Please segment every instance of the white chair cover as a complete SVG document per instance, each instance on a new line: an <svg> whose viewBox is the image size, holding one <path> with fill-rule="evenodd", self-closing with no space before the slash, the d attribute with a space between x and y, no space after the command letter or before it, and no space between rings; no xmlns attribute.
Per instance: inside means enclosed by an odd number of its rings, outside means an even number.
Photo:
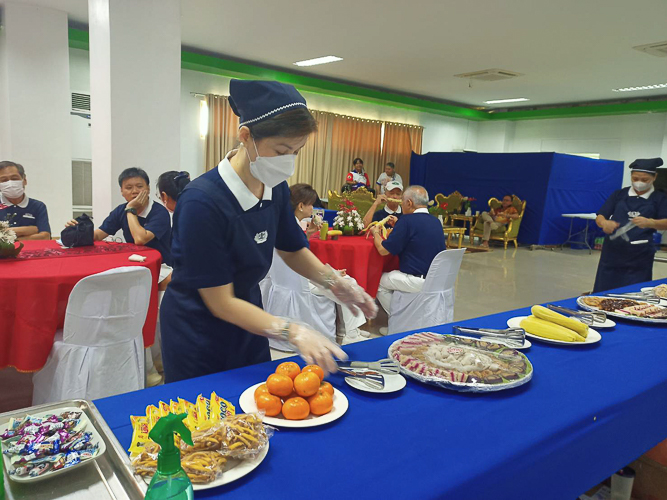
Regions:
<svg viewBox="0 0 667 500"><path fill-rule="evenodd" d="M57 333L55 342L44 367L33 376L33 405L70 399L96 399L144 388L144 348L142 331L148 309L152 283L151 271L143 267L120 267L84 278L76 284L69 298L63 330Z"/></svg>
<svg viewBox="0 0 667 500"><path fill-rule="evenodd" d="M278 254L274 253L273 262L264 284L260 284L263 296L264 309L271 314L296 320L307 324L335 342L336 326L336 316L335 303L328 298L311 293L308 280L290 269ZM275 349L286 351L292 351L291 347L286 342L270 339L270 346Z"/></svg>
<svg viewBox="0 0 667 500"><path fill-rule="evenodd" d="M461 264L465 249L454 249L440 252L434 259L430 267L421 291L417 293L410 293L395 291L392 296L391 309L388 326L388 334L408 331L435 326L453 321L455 294L455 283Z"/></svg>

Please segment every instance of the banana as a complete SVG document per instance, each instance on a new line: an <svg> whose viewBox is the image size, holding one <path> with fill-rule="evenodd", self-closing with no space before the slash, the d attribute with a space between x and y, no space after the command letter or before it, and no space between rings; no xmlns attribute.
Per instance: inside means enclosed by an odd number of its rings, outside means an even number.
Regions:
<svg viewBox="0 0 667 500"><path fill-rule="evenodd" d="M532 314L539 319L542 319L559 325L574 331L585 339L588 334L588 326L576 319L568 317L539 305L535 305L531 309Z"/></svg>
<svg viewBox="0 0 667 500"><path fill-rule="evenodd" d="M533 316L529 316L521 321L520 327L530 334L554 340L569 342L585 342L584 338L574 331L562 326Z"/></svg>

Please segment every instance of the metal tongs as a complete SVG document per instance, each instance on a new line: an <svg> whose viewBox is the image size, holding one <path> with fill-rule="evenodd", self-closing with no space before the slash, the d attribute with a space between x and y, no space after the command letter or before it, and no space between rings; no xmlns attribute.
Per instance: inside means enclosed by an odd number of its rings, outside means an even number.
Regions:
<svg viewBox="0 0 667 500"><path fill-rule="evenodd" d="M627 233L635 227L635 224L631 221L630 221L618 229L612 234L609 236L610 240L614 240L620 237L625 241L629 241L629 236L628 238Z"/></svg>
<svg viewBox="0 0 667 500"><path fill-rule="evenodd" d="M643 301L655 305L660 305L661 299L654 295L648 295L641 292L637 293L615 294L605 294L609 297L630 299Z"/></svg>
<svg viewBox="0 0 667 500"><path fill-rule="evenodd" d="M400 373L400 366L396 361L386 358L375 362L347 361L337 361L338 368L357 369L369 369L384 374L391 375Z"/></svg>
<svg viewBox="0 0 667 500"><path fill-rule="evenodd" d="M525 330L521 328L510 328L501 330L497 329L479 328L472 328L460 326L453 326L453 333L459 335L466 335L479 336L483 340L494 342L499 342L513 348L522 348L525 342Z"/></svg>
<svg viewBox="0 0 667 500"><path fill-rule="evenodd" d="M563 307L548 303L547 308L556 312L574 317L574 318L591 327L595 323L605 323L607 319L606 313L601 311L591 312L584 312Z"/></svg>
<svg viewBox="0 0 667 500"><path fill-rule="evenodd" d="M360 371L349 369L339 367L338 371L349 376L358 380L367 386L373 389L380 390L384 389L385 383L384 376L379 373L375 371Z"/></svg>

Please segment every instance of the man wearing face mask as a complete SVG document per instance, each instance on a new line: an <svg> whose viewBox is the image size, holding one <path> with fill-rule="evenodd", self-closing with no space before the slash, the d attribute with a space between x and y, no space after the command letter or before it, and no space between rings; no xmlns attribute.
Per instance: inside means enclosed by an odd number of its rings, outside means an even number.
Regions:
<svg viewBox="0 0 667 500"><path fill-rule="evenodd" d="M24 193L27 182L25 171L22 165L9 161L1 161L0 166L0 221L9 220L10 227L16 233L18 240L47 240L51 238L47 209L43 202L30 198Z"/></svg>
<svg viewBox="0 0 667 500"><path fill-rule="evenodd" d="M664 163L661 158L635 160L630 166L632 186L614 192L598 212L596 223L606 233L594 287L594 293L644 282L651 281L655 250L653 243L653 236L656 230L661 231L667 229L667 196L655 190L653 184L657 175L656 169Z"/></svg>
<svg viewBox="0 0 667 500"><path fill-rule="evenodd" d="M304 99L293 86L269 81L249 81L231 80L229 101L233 111L239 116L239 149L228 153L218 166L189 183L179 196L173 219L172 253L174 260L174 273L160 308L162 331L162 354L166 383L237 368L271 360L268 338L286 341L309 363L317 363L326 371L336 371L335 358L346 358L345 353L320 333L287 318L275 317L263 310L259 284L270 269L274 248L290 268L332 293L354 311L360 310L368 317L374 317L377 309L372 300L360 287L345 280L335 271L321 263L308 249L306 238L295 218L286 181L294 172L296 155L317 127Z"/></svg>

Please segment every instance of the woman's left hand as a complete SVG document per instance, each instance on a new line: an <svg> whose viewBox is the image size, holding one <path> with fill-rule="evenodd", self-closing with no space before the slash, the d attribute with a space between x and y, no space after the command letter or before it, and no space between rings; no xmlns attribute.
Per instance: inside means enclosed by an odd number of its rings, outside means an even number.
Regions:
<svg viewBox="0 0 667 500"><path fill-rule="evenodd" d="M640 228L653 228L654 226L654 220L652 219L647 218L639 216L632 219L632 223L636 226Z"/></svg>
<svg viewBox="0 0 667 500"><path fill-rule="evenodd" d="M319 232L320 228L320 227L313 223L313 221L310 221L306 229L306 234L308 239L310 239L315 233Z"/></svg>

